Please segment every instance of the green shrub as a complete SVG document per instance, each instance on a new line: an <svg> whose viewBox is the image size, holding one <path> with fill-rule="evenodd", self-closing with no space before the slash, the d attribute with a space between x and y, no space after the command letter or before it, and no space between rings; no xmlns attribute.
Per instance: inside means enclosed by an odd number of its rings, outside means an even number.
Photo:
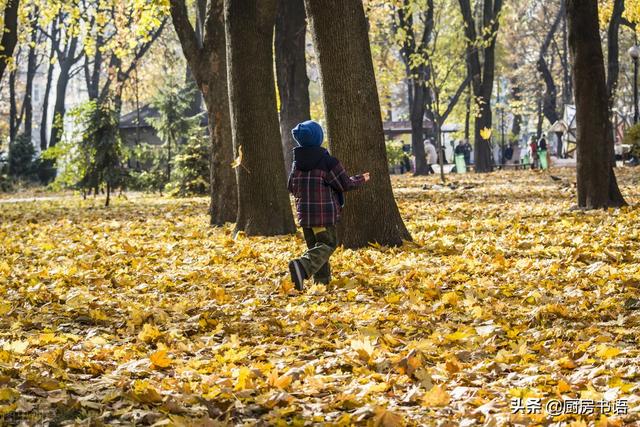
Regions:
<svg viewBox="0 0 640 427"><path fill-rule="evenodd" d="M9 175L13 177L26 179L34 177L35 169L34 167L35 149L32 142L25 134L21 134L16 139L9 147L8 159L9 171Z"/></svg>
<svg viewBox="0 0 640 427"><path fill-rule="evenodd" d="M640 157L640 123L634 125L627 129L624 136L623 143L627 144L632 146L631 151L632 155L637 156L635 157Z"/></svg>

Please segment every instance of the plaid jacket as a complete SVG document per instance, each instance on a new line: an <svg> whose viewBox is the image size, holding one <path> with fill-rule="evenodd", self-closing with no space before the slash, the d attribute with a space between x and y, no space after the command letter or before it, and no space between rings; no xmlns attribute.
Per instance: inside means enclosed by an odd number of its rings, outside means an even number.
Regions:
<svg viewBox="0 0 640 427"><path fill-rule="evenodd" d="M295 198L297 215L301 227L321 227L334 225L339 221L343 203L342 193L355 189L365 182L363 177L359 175L353 177L349 176L340 162L321 147L297 147L294 151L294 161L288 183L288 188Z"/></svg>

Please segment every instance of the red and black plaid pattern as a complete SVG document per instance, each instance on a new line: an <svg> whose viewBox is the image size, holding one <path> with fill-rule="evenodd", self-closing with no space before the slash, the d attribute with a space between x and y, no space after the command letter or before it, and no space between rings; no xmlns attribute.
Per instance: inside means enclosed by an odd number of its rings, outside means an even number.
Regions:
<svg viewBox="0 0 640 427"><path fill-rule="evenodd" d="M338 161L333 168L328 171L321 169L315 169L308 171L303 171L295 167L289 177L288 188L295 198L298 219L301 227L321 227L334 225L340 220L341 207L338 194L355 189L365 182L363 177L359 175L350 177Z"/></svg>

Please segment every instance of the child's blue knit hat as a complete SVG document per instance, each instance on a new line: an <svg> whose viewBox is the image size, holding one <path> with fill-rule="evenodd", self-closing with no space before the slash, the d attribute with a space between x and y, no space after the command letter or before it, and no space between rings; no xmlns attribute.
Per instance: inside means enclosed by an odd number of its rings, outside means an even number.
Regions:
<svg viewBox="0 0 640 427"><path fill-rule="evenodd" d="M324 137L324 133L321 125L314 121L308 120L297 125L292 131L292 136L299 145L303 147L308 147L319 146L322 144Z"/></svg>

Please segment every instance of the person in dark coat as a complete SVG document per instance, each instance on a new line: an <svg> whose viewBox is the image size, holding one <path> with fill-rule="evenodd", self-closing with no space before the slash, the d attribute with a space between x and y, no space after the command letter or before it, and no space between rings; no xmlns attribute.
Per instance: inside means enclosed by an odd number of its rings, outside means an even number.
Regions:
<svg viewBox="0 0 640 427"><path fill-rule="evenodd" d="M369 173L353 176L349 176L338 159L330 155L328 151L321 147L324 135L322 127L314 121L305 121L294 128L291 133L299 146L293 149L294 160L288 182L288 189L295 199L297 218L302 229L308 250L300 257L289 262L289 271L296 290L303 291L303 281L312 277L317 283L328 284L331 278L329 260L337 245L336 225L339 221L344 202L344 192L356 189L369 180Z"/></svg>

